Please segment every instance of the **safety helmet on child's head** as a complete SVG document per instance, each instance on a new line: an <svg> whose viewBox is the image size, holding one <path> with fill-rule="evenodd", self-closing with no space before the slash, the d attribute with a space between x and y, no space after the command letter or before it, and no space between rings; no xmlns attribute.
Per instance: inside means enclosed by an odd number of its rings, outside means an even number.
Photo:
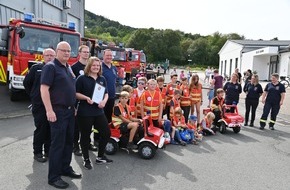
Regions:
<svg viewBox="0 0 290 190"><path fill-rule="evenodd" d="M193 121L197 121L197 117L194 115L190 115L189 120Z"/></svg>

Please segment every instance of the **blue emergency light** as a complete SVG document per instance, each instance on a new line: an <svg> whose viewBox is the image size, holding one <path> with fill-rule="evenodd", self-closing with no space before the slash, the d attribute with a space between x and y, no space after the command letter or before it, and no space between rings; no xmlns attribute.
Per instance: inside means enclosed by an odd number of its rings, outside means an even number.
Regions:
<svg viewBox="0 0 290 190"><path fill-rule="evenodd" d="M68 28L71 29L73 29L74 31L75 27L75 23L73 22L69 22L68 24Z"/></svg>
<svg viewBox="0 0 290 190"><path fill-rule="evenodd" d="M34 19L34 14L32 13L25 13L24 16L24 21L32 22L33 17Z"/></svg>

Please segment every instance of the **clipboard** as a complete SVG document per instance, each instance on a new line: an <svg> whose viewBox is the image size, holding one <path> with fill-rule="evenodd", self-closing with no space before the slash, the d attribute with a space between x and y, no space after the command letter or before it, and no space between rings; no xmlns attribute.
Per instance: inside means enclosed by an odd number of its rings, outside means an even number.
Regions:
<svg viewBox="0 0 290 190"><path fill-rule="evenodd" d="M105 93L105 87L101 85L98 83L96 83L94 89L92 96L92 98L93 102L94 102L98 104L103 100Z"/></svg>

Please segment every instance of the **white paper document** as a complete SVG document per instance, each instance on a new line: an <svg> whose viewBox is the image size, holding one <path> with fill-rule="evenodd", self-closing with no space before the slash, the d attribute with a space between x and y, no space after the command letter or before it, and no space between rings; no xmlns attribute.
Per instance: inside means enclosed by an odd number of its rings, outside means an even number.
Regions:
<svg viewBox="0 0 290 190"><path fill-rule="evenodd" d="M96 83L92 97L92 100L96 103L98 104L103 100L105 92L105 87L97 83Z"/></svg>

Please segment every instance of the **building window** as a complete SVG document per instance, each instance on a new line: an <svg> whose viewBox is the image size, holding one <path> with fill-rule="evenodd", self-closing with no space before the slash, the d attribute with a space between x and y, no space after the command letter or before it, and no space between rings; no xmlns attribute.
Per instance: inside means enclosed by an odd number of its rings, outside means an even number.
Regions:
<svg viewBox="0 0 290 190"><path fill-rule="evenodd" d="M235 68L238 68L238 58L236 58L235 61Z"/></svg>
<svg viewBox="0 0 290 190"><path fill-rule="evenodd" d="M222 75L222 73L223 69L222 71L223 67L223 61L221 61L221 65L220 70Z"/></svg>
<svg viewBox="0 0 290 190"><path fill-rule="evenodd" d="M231 75L232 71L232 59L230 59L230 63L229 76Z"/></svg>
<svg viewBox="0 0 290 190"><path fill-rule="evenodd" d="M226 70L227 64L227 60L225 60L224 70L223 74L226 75Z"/></svg>

